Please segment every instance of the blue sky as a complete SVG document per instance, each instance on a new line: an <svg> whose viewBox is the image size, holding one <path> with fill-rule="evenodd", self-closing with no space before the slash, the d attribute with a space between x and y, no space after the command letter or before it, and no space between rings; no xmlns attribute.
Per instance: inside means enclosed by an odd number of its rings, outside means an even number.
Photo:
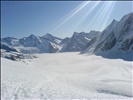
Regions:
<svg viewBox="0 0 133 100"><path fill-rule="evenodd" d="M37 36L42 36L47 33L57 36L62 38L67 36L70 37L75 31L80 32L82 31L86 32L90 32L88 31L93 30L101 31L109 25L113 19L120 20L122 16L131 12L133 12L133 2L131 1L81 1L2 1L1 4L1 33L2 37L6 37L9 36L19 38L23 37L28 36L31 34L35 34Z"/></svg>

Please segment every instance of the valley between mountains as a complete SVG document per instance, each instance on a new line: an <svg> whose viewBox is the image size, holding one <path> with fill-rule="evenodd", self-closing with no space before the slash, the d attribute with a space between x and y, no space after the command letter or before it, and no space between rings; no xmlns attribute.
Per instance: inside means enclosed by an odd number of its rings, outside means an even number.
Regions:
<svg viewBox="0 0 133 100"><path fill-rule="evenodd" d="M133 85L132 87L133 79L133 18L133 13L130 13L122 17L120 21L113 20L110 25L109 25L101 32L93 30L88 33L82 32L74 32L72 37L67 37L63 39L52 35L48 33L43 36L36 36L32 34L30 36L19 39L13 37L9 37L1 38L1 100L28 100L26 99L34 100L42 99L43 100L53 100L58 99L62 100L81 99L98 99L127 100L131 100L133 97Z"/></svg>

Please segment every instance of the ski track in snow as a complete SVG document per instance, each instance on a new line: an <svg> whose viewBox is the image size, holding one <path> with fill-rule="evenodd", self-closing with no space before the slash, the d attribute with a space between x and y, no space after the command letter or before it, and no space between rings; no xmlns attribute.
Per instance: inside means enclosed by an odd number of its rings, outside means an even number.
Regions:
<svg viewBox="0 0 133 100"><path fill-rule="evenodd" d="M4 100L11 100L11 99L15 100L36 99L40 99L44 100L48 99L52 100L57 99L61 99L65 100L72 99L107 99L113 99L119 100L117 99L131 100L133 96L132 91L132 65L133 63L130 61L125 61L121 59L106 59L99 56L91 55L90 56L84 55L80 55L76 52L77 53L66 53L44 54L35 54L39 57L35 59L27 59L24 61L13 61L3 58L1 58L1 76L2 74L1 81L1 99Z"/></svg>

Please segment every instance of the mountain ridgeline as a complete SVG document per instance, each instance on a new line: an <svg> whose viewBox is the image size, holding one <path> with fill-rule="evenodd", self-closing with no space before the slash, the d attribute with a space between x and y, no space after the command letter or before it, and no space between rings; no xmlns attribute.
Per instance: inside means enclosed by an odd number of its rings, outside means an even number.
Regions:
<svg viewBox="0 0 133 100"><path fill-rule="evenodd" d="M6 47L8 46L13 49L19 52L24 53L32 53L30 54L39 53L53 53L60 52L77 51L81 51L83 47L84 49L85 47L88 43L94 36L95 38L97 34L98 35L99 32L93 31L93 32L91 31L90 33L86 33L82 32L80 33L74 32L73 36L70 38L67 37L63 39L53 36L52 35L48 33L45 35L41 37L40 36L36 36L32 34L30 36L19 39L11 37L2 38L1 41L2 46L1 49L3 49L7 50L8 49L3 46L7 46ZM93 33L95 34L92 34Z"/></svg>
<svg viewBox="0 0 133 100"><path fill-rule="evenodd" d="M120 21L113 20L111 24L101 32L97 31L90 31L89 33L81 32L80 33L76 32L75 31L71 38L68 37L64 38L64 39L56 37L48 33L46 35L42 36L36 36L32 34L30 36L19 39L11 37L1 38L1 49L2 49L8 52L12 51L14 52L18 52L30 54L39 53L48 53L67 52L81 52L81 54L94 54L102 56L108 58L121 58L125 60L133 60L133 56L132 58L133 52L133 13L130 13L122 17Z"/></svg>
<svg viewBox="0 0 133 100"><path fill-rule="evenodd" d="M61 52L67 52L82 51L84 49L85 49L86 46L92 38L96 37L100 32L96 31L90 31L90 33L81 32L81 33L74 32L73 36L68 40L70 41L67 41L67 42L62 48L60 51Z"/></svg>
<svg viewBox="0 0 133 100"><path fill-rule="evenodd" d="M111 24L96 37L92 39L91 40L88 44L87 48L83 51L80 53L93 54L94 54L102 56L108 58L121 58L125 60L133 60L133 13L129 13L131 14L128 14L122 17L123 18L119 21L113 20Z"/></svg>

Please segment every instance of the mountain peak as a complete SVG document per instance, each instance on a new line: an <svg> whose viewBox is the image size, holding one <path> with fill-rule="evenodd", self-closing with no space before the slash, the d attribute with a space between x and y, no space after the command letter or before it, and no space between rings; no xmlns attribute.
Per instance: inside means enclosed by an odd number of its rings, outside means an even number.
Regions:
<svg viewBox="0 0 133 100"><path fill-rule="evenodd" d="M29 37L33 38L37 37L33 34L32 33Z"/></svg>
<svg viewBox="0 0 133 100"><path fill-rule="evenodd" d="M78 32L74 32L74 34L78 34Z"/></svg>
<svg viewBox="0 0 133 100"><path fill-rule="evenodd" d="M48 35L52 35L49 33L45 34Z"/></svg>
<svg viewBox="0 0 133 100"><path fill-rule="evenodd" d="M83 34L87 34L84 32L74 32L73 36L82 35Z"/></svg>
<svg viewBox="0 0 133 100"><path fill-rule="evenodd" d="M118 21L114 19L113 19L112 23L117 23Z"/></svg>
<svg viewBox="0 0 133 100"><path fill-rule="evenodd" d="M49 33L46 34L42 37L46 38L49 38L54 37Z"/></svg>
<svg viewBox="0 0 133 100"><path fill-rule="evenodd" d="M123 16L121 20L125 20L130 17L132 17L133 19L133 12L128 14L124 16Z"/></svg>

